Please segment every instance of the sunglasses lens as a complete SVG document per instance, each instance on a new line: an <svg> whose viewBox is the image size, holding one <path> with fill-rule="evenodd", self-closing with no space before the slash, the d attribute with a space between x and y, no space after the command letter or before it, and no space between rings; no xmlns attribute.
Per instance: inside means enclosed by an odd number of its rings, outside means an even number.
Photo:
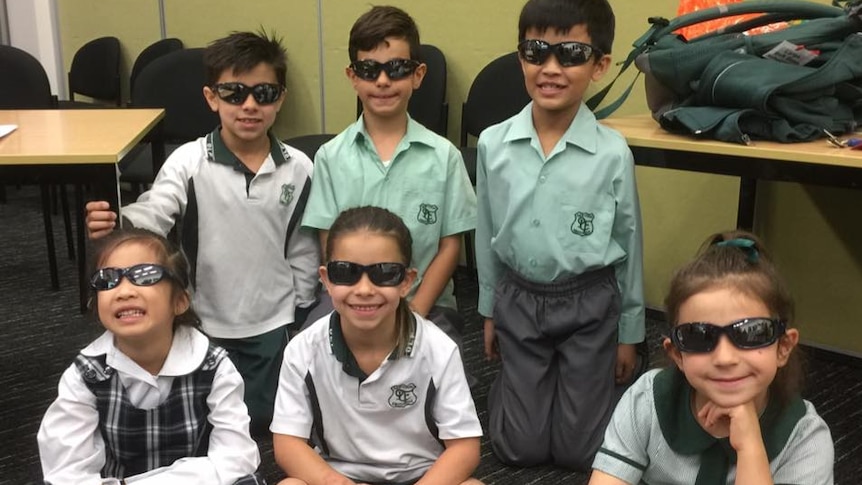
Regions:
<svg viewBox="0 0 862 485"><path fill-rule="evenodd" d="M377 62L372 60L362 60L351 63L350 67L358 77L364 80L376 80L379 76L380 73L383 68L383 64Z"/></svg>
<svg viewBox="0 0 862 485"><path fill-rule="evenodd" d="M277 84L265 83L256 85L252 89L252 94L255 100L258 104L265 105L275 103L279 98L282 92L281 87Z"/></svg>
<svg viewBox="0 0 862 485"><path fill-rule="evenodd" d="M243 103L246 100L249 93L249 88L243 84L239 83L220 83L215 86L215 91L219 98L229 103L238 105Z"/></svg>
<svg viewBox="0 0 862 485"><path fill-rule="evenodd" d="M771 345L778 337L779 326L774 320L763 318L756 318L752 319L748 319L733 325L728 333L735 345L740 348L757 348Z"/></svg>
<svg viewBox="0 0 862 485"><path fill-rule="evenodd" d="M401 79L407 77L413 73L418 65L418 62L408 59L395 59L385 63L385 70L389 78L393 80Z"/></svg>
<svg viewBox="0 0 862 485"><path fill-rule="evenodd" d="M679 325L673 328L672 334L674 342L680 351L691 352L708 352L715 348L720 333L715 326L707 324L695 323L688 323Z"/></svg>
<svg viewBox="0 0 862 485"><path fill-rule="evenodd" d="M419 62L409 59L393 59L383 64L373 60L363 60L353 62L350 66L356 75L363 80L374 81L379 77L381 71L386 72L387 76L392 80L398 80L409 76L415 71L419 64Z"/></svg>
<svg viewBox="0 0 862 485"><path fill-rule="evenodd" d="M369 277L374 284L378 286L396 286L404 280L406 270L405 266L399 263L377 263L369 267L368 270Z"/></svg>
<svg viewBox="0 0 862 485"><path fill-rule="evenodd" d="M327 276L331 283L337 285L351 285L356 283L361 278L362 272L362 267L354 263L343 261L332 261L327 264Z"/></svg>
<svg viewBox="0 0 862 485"><path fill-rule="evenodd" d="M590 45L578 42L565 42L556 45L556 55L561 65L565 67L570 67L585 64L591 57L593 50Z"/></svg>
<svg viewBox="0 0 862 485"><path fill-rule="evenodd" d="M148 264L143 264L130 267L126 270L125 275L132 283L138 286L149 286L154 285L163 279L165 275L165 270L160 266Z"/></svg>
<svg viewBox="0 0 862 485"><path fill-rule="evenodd" d="M113 268L103 268L96 271L92 276L90 282L90 286L97 291L102 291L111 289L117 286L122 275L121 269Z"/></svg>
<svg viewBox="0 0 862 485"><path fill-rule="evenodd" d="M544 41L534 40L525 40L518 45L518 50L522 58L529 63L533 64L540 65L546 60L550 52L550 45Z"/></svg>

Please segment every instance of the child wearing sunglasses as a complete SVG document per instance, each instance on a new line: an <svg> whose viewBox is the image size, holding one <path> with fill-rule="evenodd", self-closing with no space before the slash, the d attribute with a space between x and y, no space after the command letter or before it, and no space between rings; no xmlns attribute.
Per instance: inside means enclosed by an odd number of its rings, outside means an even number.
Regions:
<svg viewBox="0 0 862 485"><path fill-rule="evenodd" d="M375 6L356 20L350 32L348 49L350 62L346 74L357 94L363 109L361 117L332 140L321 147L315 157L315 177L302 225L318 230L323 248L330 227L340 212L351 207L373 205L386 208L400 216L410 230L413 238L413 259L410 263L418 272L407 298L413 310L435 322L459 343L464 323L457 311L452 276L460 258L462 233L474 229L476 214L475 195L459 150L450 142L412 119L407 110L411 95L422 83L427 67L419 58L420 47L419 32L413 19L401 9L389 6ZM321 305L313 312L319 316L331 310L327 296L322 294Z"/></svg>
<svg viewBox="0 0 862 485"><path fill-rule="evenodd" d="M62 374L57 397L46 412L37 436L45 483L64 484L78 483L195 484L251 484L264 483L254 474L260 460L257 447L249 434L249 417L243 399L243 381L223 349L212 344L199 329L201 323L190 305L188 263L179 249L160 236L140 228L115 232L102 241L95 257L97 269L89 280L93 295L89 304L106 332L78 353L72 365Z"/></svg>
<svg viewBox="0 0 862 485"><path fill-rule="evenodd" d="M314 232L298 228L311 185L312 163L301 151L280 142L270 130L285 97L286 53L278 40L263 33L237 32L212 42L203 52L207 83L201 90L211 109L219 114L220 124L213 132L177 148L167 159L150 189L121 211L124 223L166 235L177 225L182 227L182 245L192 264L193 301L208 335L227 351L245 381L245 397L252 420L253 435L266 434L271 419L278 373L289 326L299 327L316 297L318 285L319 247ZM89 236L97 239L113 230L117 217L106 202L91 202L86 205Z"/></svg>
<svg viewBox="0 0 862 485"><path fill-rule="evenodd" d="M284 358L272 427L275 459L289 477L280 485L407 485L417 483L482 485L469 477L479 462L481 429L456 345L441 330L417 313L410 310L406 298L417 271L409 267L413 250L410 232L398 216L382 208L365 206L344 211L330 227L321 274L336 311L311 325L290 342Z"/></svg>
<svg viewBox="0 0 862 485"><path fill-rule="evenodd" d="M590 485L616 485L648 483L677 484L786 484L832 485L834 452L829 429L810 403L800 398L801 372L795 347L800 335L793 325L793 301L759 240L750 233L737 231L711 236L697 257L674 274L665 303L671 334L662 342L674 365L667 369L649 371L629 389L618 404L606 432L604 442L594 462Z"/></svg>
<svg viewBox="0 0 862 485"><path fill-rule="evenodd" d="M635 349L644 340L645 317L643 293L642 228L633 159L624 137L599 123L582 99L590 84L601 79L608 69L614 34L614 15L607 0L529 0L520 13L518 51L526 88L532 100L520 113L483 131L478 140L477 173L478 219L476 233L476 256L479 281L478 312L484 316L485 358L502 360L501 369L489 393L489 434L494 454L505 463L524 466L552 463L570 469L589 470L615 402L645 362Z"/></svg>

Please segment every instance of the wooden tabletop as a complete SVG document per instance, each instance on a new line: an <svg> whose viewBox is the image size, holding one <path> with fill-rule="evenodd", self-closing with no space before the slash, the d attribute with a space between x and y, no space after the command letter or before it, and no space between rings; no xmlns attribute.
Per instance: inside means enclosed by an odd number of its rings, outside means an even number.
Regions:
<svg viewBox="0 0 862 485"><path fill-rule="evenodd" d="M0 165L24 165L117 163L149 132L164 115L164 109L123 109L106 109L32 110L0 110L0 124L16 124L18 129L0 139Z"/></svg>
<svg viewBox="0 0 862 485"><path fill-rule="evenodd" d="M668 133L649 115L632 115L603 119L602 123L618 131L625 136L630 146L743 157L755 157L764 159L832 165L862 169L862 150L854 150L834 147L824 139L805 143L782 143L762 141L755 141L750 145L735 144L708 139L701 139ZM862 137L862 134L857 134L856 137Z"/></svg>

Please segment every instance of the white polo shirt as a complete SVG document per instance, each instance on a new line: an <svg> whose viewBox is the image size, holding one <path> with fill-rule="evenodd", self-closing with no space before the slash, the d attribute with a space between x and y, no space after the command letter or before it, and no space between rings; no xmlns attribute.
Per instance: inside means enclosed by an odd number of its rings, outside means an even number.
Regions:
<svg viewBox="0 0 862 485"><path fill-rule="evenodd" d="M338 314L334 312L315 323L290 341L284 355L271 432L312 439L324 459L340 473L354 479L372 482L399 482L413 480L423 475L444 450L442 440L479 437L482 432L458 350L454 342L431 322L415 314L416 327L405 356L399 358L393 355L368 377L358 366L343 338Z"/></svg>

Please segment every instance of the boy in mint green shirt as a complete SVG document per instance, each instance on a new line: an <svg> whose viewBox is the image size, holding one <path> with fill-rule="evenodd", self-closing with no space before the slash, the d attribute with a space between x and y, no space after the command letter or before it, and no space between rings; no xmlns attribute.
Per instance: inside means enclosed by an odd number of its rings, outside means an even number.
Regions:
<svg viewBox="0 0 862 485"><path fill-rule="evenodd" d="M456 339L463 324L456 311L451 277L460 258L462 233L474 229L476 220L476 199L459 151L452 143L413 120L406 111L411 94L421 83L427 68L419 59L419 34L415 23L406 12L394 7L377 6L363 14L351 29L349 43L350 64L345 71L363 106L362 116L335 138L321 147L315 157L315 176L302 225L319 230L321 242L325 246L327 231L339 213L348 208L370 205L386 208L401 217L410 230L413 241L413 265L419 272L408 299L414 311L434 321ZM326 299L314 313L319 316Z"/></svg>

